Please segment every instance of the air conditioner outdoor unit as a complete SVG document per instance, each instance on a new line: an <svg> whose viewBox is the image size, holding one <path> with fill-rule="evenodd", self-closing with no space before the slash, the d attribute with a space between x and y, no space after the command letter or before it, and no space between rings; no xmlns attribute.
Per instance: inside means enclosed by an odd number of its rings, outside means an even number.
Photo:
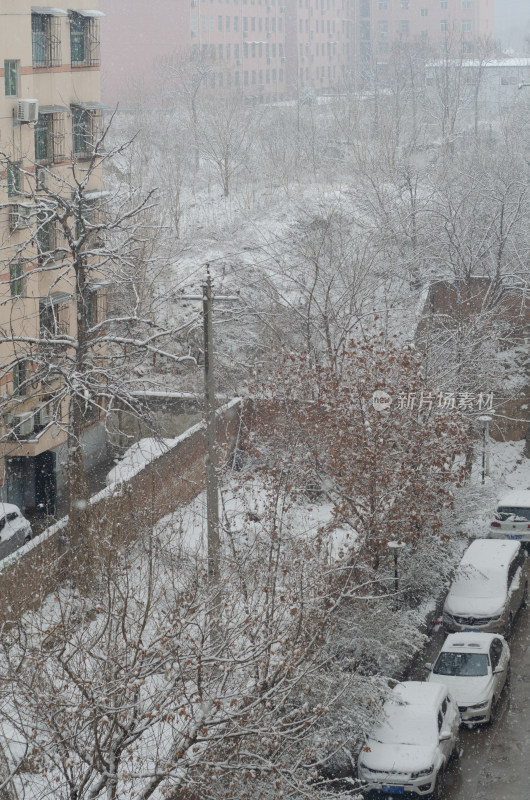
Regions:
<svg viewBox="0 0 530 800"><path fill-rule="evenodd" d="M47 426L53 420L53 416L51 403L47 403L38 407L35 417L35 425L42 427Z"/></svg>
<svg viewBox="0 0 530 800"><path fill-rule="evenodd" d="M38 118L38 112L39 104L37 99L18 99L17 121L27 123L36 122Z"/></svg>
<svg viewBox="0 0 530 800"><path fill-rule="evenodd" d="M32 207L20 204L15 204L10 207L9 216L9 223L11 230L30 228L33 209Z"/></svg>
<svg viewBox="0 0 530 800"><path fill-rule="evenodd" d="M14 422L13 433L15 437L25 437L32 433L34 429L34 416L33 412L25 412L18 415L14 415L13 422Z"/></svg>

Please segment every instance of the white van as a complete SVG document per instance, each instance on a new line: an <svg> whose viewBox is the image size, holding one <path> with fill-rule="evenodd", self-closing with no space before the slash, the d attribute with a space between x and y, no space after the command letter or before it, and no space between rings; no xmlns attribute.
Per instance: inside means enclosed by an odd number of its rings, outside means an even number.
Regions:
<svg viewBox="0 0 530 800"><path fill-rule="evenodd" d="M530 490L516 490L508 493L499 500L495 515L495 519L490 523L489 538L495 538L517 540L524 542L530 542Z"/></svg>
<svg viewBox="0 0 530 800"><path fill-rule="evenodd" d="M443 624L445 629L452 632L465 631L480 631L503 634L508 638L511 632L513 621L520 607L527 604L528 595L527 555L520 542L489 539L476 539L466 550L457 569L444 605L443 616Z"/></svg>

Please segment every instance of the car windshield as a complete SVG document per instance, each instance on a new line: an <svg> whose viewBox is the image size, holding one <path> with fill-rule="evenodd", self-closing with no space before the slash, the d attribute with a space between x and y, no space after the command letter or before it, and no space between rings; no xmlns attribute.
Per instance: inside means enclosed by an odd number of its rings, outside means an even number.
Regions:
<svg viewBox="0 0 530 800"><path fill-rule="evenodd" d="M434 714L423 708L406 704L399 704L391 701L385 704L384 716L371 732L369 737L383 744L426 745L436 741L436 728Z"/></svg>
<svg viewBox="0 0 530 800"><path fill-rule="evenodd" d="M498 507L495 517L500 521L530 521L530 508L516 507L504 507Z"/></svg>
<svg viewBox="0 0 530 800"><path fill-rule="evenodd" d="M433 669L434 674L449 676L466 676L471 677L486 676L488 673L488 657L486 654L462 652L441 652Z"/></svg>

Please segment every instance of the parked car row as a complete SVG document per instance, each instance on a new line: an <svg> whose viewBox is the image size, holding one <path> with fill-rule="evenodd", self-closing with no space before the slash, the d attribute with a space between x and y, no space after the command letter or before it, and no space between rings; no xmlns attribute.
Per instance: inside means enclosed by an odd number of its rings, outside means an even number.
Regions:
<svg viewBox="0 0 530 800"><path fill-rule="evenodd" d="M366 737L358 761L358 775L368 791L386 794L441 798L444 772L450 759L459 753L459 725L470 727L493 722L499 698L510 680L510 650L506 639L511 636L515 615L528 603L528 583L526 542L530 542L530 491L512 492L500 502L487 538L474 540L466 550L456 570L443 608L443 627L448 634L440 652L433 664L426 664L428 675L426 681L406 681L396 685L384 705L381 717Z"/></svg>
<svg viewBox="0 0 530 800"><path fill-rule="evenodd" d="M32 535L31 525L25 518L18 507L12 504L0 502L0 560L11 554L31 539Z"/></svg>

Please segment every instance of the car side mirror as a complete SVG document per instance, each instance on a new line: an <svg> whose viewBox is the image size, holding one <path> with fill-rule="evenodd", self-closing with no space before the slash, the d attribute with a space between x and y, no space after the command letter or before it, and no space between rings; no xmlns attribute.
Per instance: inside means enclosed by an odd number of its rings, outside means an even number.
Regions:
<svg viewBox="0 0 530 800"><path fill-rule="evenodd" d="M439 739L441 741L448 741L451 737L451 731L445 730L444 729L440 732Z"/></svg>
<svg viewBox="0 0 530 800"><path fill-rule="evenodd" d="M424 666L425 671L432 671L432 667L433 667L432 663L427 662Z"/></svg>
<svg viewBox="0 0 530 800"><path fill-rule="evenodd" d="M504 672L504 668L500 666L499 666L494 669L493 674L499 674L503 672Z"/></svg>

